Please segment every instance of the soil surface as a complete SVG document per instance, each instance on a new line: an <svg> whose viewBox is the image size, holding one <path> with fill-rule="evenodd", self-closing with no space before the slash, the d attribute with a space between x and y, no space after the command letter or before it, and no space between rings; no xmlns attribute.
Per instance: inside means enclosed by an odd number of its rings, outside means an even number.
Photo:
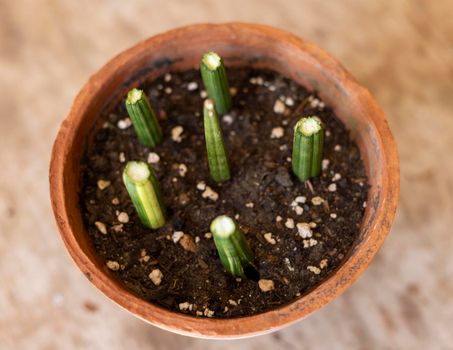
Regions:
<svg viewBox="0 0 453 350"><path fill-rule="evenodd" d="M164 134L164 142L152 150L140 144L127 116L123 100L100 116L100 128L94 128L93 141L87 148L82 161L82 177L80 203L86 227L96 250L113 274L138 296L166 308L202 317L235 317L259 313L287 303L309 291L325 279L342 264L359 232L368 190L367 179L359 151L345 127L314 93L271 71L240 69L229 69L228 74L234 97L232 110L221 118L225 141L230 157L232 180L218 185L210 177L207 164L202 117L201 113L204 94L198 70L169 74L142 85L158 115ZM142 227L122 182L122 170L128 160L141 160L150 162L160 182L168 210L168 221L165 227L155 231ZM256 256L260 277L265 283L250 279L237 279L226 274L220 262L209 230L210 222L222 213L236 218ZM321 176L302 184L292 174L290 160L294 125L302 115L316 115L324 122L326 129L323 169ZM273 284L274 289L263 291L261 287Z"/></svg>

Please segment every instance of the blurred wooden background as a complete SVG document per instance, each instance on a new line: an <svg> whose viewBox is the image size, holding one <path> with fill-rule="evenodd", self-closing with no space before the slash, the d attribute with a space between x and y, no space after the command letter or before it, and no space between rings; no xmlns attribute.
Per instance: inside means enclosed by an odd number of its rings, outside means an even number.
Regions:
<svg viewBox="0 0 453 350"><path fill-rule="evenodd" d="M344 1L256 0L134 1L112 0L81 1L33 0L0 1L0 162L2 169L0 182L0 349L238 349L453 349L453 163L452 158L453 136L453 2L446 0ZM69 259L56 230L49 203L47 172L51 146L60 123L67 112L72 99L89 75L115 54L144 38L176 26L197 22L218 22L231 20L261 22L288 30L317 43L335 56L365 85L369 87L385 110L399 147L401 162L401 200L396 222L381 252L362 278L346 293L319 312L294 326L270 335L234 342L197 340L174 335L149 326L116 307L90 285Z"/></svg>

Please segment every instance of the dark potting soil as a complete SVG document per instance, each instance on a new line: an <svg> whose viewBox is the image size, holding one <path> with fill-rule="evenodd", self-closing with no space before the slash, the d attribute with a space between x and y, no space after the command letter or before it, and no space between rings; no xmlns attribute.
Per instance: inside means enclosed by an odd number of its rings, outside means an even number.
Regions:
<svg viewBox="0 0 453 350"><path fill-rule="evenodd" d="M101 127L95 129L92 143L87 147L82 162L82 176L80 203L85 224L97 252L112 272L130 290L141 298L169 309L203 317L235 317L259 313L287 303L309 291L329 276L344 260L358 235L368 191L367 179L359 151L345 127L314 93L271 71L242 69L228 69L228 75L234 96L232 110L220 120L231 162L232 180L219 184L212 181L208 170L201 113L204 94L198 70L169 74L151 82L146 82L140 87L147 93L160 121L165 137L162 144L151 150L139 144L124 107L124 99L100 116ZM168 223L162 228L154 231L141 225L122 182L122 170L128 160L149 161L161 185L168 211ZM211 220L222 214L235 217L254 251L260 274L261 283L251 279L237 279L227 274L221 264L209 228ZM326 127L325 147L322 176L301 184L292 174L290 160L294 125L302 115L315 115L321 118ZM263 292L262 287L272 288Z"/></svg>

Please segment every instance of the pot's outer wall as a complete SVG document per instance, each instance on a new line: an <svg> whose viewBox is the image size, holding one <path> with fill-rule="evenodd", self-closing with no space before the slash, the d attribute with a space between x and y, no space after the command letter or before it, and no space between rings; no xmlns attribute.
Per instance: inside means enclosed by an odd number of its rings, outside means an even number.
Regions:
<svg viewBox="0 0 453 350"><path fill-rule="evenodd" d="M50 186L52 205L59 230L67 248L74 261L90 281L113 301L138 317L161 328L191 336L215 338L238 338L261 334L281 328L305 317L323 306L345 291L366 268L382 244L391 227L399 196L399 163L396 146L382 111L368 91L359 85L342 66L321 49L289 33L266 26L240 23L195 25L179 28L148 39L115 57L93 76L88 81L75 99L68 116L62 124L53 148L50 170ZM133 295L119 283L96 255L83 224L78 204L78 191L81 154L88 135L102 109L121 97L141 79L152 79L168 71L185 70L197 67L202 54L209 50L217 51L225 60L227 66L250 66L275 70L309 88L317 90L322 98L348 127L359 146L371 185L365 214L358 239L345 263L331 276L315 289L288 305L260 314L243 318L227 319L196 318L173 312L147 302Z"/></svg>

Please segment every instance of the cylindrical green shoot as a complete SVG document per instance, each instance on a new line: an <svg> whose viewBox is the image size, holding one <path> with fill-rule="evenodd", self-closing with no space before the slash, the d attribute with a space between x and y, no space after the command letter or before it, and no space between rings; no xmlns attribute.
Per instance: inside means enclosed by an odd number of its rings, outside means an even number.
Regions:
<svg viewBox="0 0 453 350"><path fill-rule="evenodd" d="M257 275L257 270L254 264L254 255L248 244L244 235L239 229L235 221L227 216L223 215L215 218L211 223L210 227L220 259L227 272L236 277L245 277L249 274L246 272L254 271Z"/></svg>
<svg viewBox="0 0 453 350"><path fill-rule="evenodd" d="M123 172L123 181L140 219L143 225L149 228L156 229L165 225L165 209L163 200L157 180L152 170L147 163L138 161L130 161L127 164Z"/></svg>
<svg viewBox="0 0 453 350"><path fill-rule="evenodd" d="M219 182L225 181L230 179L230 168L221 130L218 116L214 107L214 102L208 98L204 103L204 128L208 161L210 173L214 181Z"/></svg>
<svg viewBox="0 0 453 350"><path fill-rule="evenodd" d="M222 58L216 52L208 52L203 55L200 65L200 69L203 82L209 98L214 100L216 109L219 114L225 114L231 107L231 96L230 94L228 80Z"/></svg>
<svg viewBox="0 0 453 350"><path fill-rule="evenodd" d="M312 177L318 176L321 172L323 152L324 140L324 128L319 118L315 117L307 117L299 120L295 126L294 135L292 157L292 168L294 173L301 181L305 181Z"/></svg>
<svg viewBox="0 0 453 350"><path fill-rule="evenodd" d="M141 90L135 88L130 90L127 96L126 103L126 108L133 124L138 137L142 144L148 147L154 147L162 141L162 131L155 114L145 93Z"/></svg>

